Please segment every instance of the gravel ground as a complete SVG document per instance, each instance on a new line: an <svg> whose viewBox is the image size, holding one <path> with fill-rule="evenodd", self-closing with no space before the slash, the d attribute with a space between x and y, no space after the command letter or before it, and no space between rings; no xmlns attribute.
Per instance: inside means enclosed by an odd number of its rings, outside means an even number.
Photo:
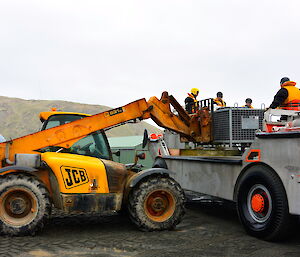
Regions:
<svg viewBox="0 0 300 257"><path fill-rule="evenodd" d="M54 213L49 223L42 232L33 237L0 237L0 256L21 256L25 257L60 256L82 256L87 257L122 256L156 257L163 256L177 257L202 256L219 256L240 257L244 256L287 257L300 256L300 232L287 241L279 243L273 243L262 241L247 235L239 223L237 215L232 204L212 204L194 203L188 205L187 211L183 221L174 231L152 232L142 232L136 229L125 216L115 215L106 217L95 215L63 215L59 213Z"/></svg>

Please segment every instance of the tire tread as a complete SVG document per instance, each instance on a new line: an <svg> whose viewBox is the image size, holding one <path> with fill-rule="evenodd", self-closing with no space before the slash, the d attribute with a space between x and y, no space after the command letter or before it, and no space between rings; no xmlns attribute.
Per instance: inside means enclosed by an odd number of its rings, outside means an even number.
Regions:
<svg viewBox="0 0 300 257"><path fill-rule="evenodd" d="M177 182L171 178L159 176L152 176L147 178L142 181L133 189L129 195L128 210L129 216L131 220L140 230L145 231L149 231L170 230L175 229L176 225L180 223L185 213L184 204L184 195L183 191ZM148 191L152 189L158 187L167 188L172 190L175 194L176 205L174 213L169 219L163 222L156 222L149 219L141 208L143 206L144 198Z"/></svg>

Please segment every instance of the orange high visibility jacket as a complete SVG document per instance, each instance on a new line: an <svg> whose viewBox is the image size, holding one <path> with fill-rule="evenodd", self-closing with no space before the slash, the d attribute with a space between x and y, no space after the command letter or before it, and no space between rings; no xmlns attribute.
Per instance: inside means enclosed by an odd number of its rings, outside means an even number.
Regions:
<svg viewBox="0 0 300 257"><path fill-rule="evenodd" d="M217 99L219 98L216 98L213 100L216 105L220 107L226 107L226 103L223 99L219 100Z"/></svg>
<svg viewBox="0 0 300 257"><path fill-rule="evenodd" d="M297 82L290 81L286 81L288 82L283 83L281 87L286 89L288 92L288 96L285 100L279 107L280 109L293 110L300 110L300 92L299 88L295 87L296 83Z"/></svg>
<svg viewBox="0 0 300 257"><path fill-rule="evenodd" d="M252 110L253 106L251 105L249 106L245 105L241 107L246 108L251 108Z"/></svg>
<svg viewBox="0 0 300 257"><path fill-rule="evenodd" d="M188 93L188 96L185 101L186 107L186 109L188 113L196 113L199 108L199 103L194 95L190 93ZM190 99L192 100L189 100Z"/></svg>

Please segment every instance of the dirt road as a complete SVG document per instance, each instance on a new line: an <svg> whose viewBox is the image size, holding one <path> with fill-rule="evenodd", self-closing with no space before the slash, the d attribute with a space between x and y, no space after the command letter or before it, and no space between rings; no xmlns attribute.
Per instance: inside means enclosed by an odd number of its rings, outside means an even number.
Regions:
<svg viewBox="0 0 300 257"><path fill-rule="evenodd" d="M153 232L140 232L124 217L117 215L108 217L94 216L80 216L76 215L66 216L59 214L54 215L45 229L34 237L0 237L0 256L22 256L26 257L59 256L82 256L87 257L126 256L153 257L165 256L176 257L205 256L221 256L240 257L244 256L285 257L300 256L300 232L287 242L277 243L264 242L246 235L239 223L235 210L231 205L201 204L193 204L188 207L185 218L175 231Z"/></svg>

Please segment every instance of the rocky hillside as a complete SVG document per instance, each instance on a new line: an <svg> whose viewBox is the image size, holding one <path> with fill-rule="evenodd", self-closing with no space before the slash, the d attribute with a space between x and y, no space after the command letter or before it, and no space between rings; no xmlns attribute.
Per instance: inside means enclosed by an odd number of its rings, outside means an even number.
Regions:
<svg viewBox="0 0 300 257"><path fill-rule="evenodd" d="M84 113L95 114L112 108L106 106L83 104L73 102L50 100L27 100L0 96L0 132L6 139L15 138L38 131L41 125L39 118L39 113L43 111L50 111L54 106L58 110ZM107 131L107 135L111 137L120 136L126 136L143 135L143 130L146 128L149 132L156 133L160 133L159 129L145 122L143 122L136 124L128 124L111 129Z"/></svg>

